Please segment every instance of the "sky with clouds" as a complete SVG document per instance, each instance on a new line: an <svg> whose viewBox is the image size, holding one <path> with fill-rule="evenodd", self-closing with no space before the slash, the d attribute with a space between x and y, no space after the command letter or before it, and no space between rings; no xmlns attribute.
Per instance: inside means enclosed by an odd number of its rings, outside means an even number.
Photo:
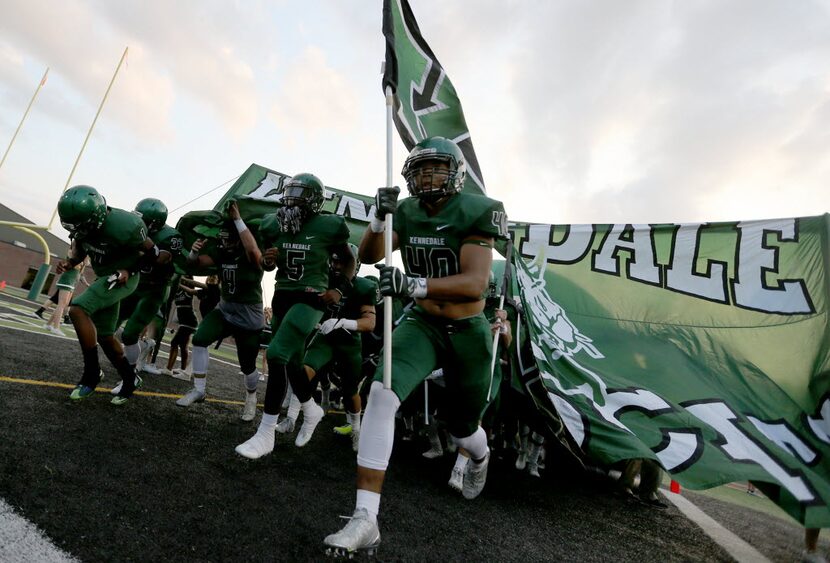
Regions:
<svg viewBox="0 0 830 563"><path fill-rule="evenodd" d="M444 66L462 102L490 196L503 200L511 219L547 223L645 223L718 221L813 215L830 211L830 18L830 2L746 0L639 1L593 0L410 0L421 31ZM4 152L47 65L50 75L0 173L0 201L38 224L47 223L108 83L126 45L130 51L71 183L96 185L111 205L131 209L142 197L159 197L172 210L242 173L253 162L287 173L314 171L327 185L369 195L385 181L385 107L380 84L384 45L381 29L381 0L320 0L304 3L286 0L0 0L0 149ZM170 215L172 224L186 210L211 208L222 192L221 188ZM396 138L394 162L398 171L406 154ZM52 232L65 236L57 220Z"/></svg>

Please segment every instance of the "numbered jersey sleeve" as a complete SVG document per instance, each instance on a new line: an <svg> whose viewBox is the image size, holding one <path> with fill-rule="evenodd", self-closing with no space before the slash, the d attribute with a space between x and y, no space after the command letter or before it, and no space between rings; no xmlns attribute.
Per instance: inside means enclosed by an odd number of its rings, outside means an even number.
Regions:
<svg viewBox="0 0 830 563"><path fill-rule="evenodd" d="M153 241L160 251L165 251L171 254L171 261L166 264L153 266L142 270L142 275L141 284L167 284L176 272L176 267L182 269L185 265L185 256L182 251L184 243L182 235L175 229L165 224L163 227L154 233L150 233L150 237Z"/></svg>
<svg viewBox="0 0 830 563"><path fill-rule="evenodd" d="M507 218L501 202L482 196L461 193L453 196L437 214L431 217L416 198L408 198L402 201L396 212L394 225L407 274L421 277L434 278L455 275L460 272L460 253L464 240L472 236L499 239L507 237Z"/></svg>

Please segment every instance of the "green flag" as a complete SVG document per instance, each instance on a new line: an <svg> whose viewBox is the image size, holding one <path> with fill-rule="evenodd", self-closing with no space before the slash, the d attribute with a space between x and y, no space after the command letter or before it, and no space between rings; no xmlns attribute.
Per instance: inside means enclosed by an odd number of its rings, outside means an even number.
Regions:
<svg viewBox="0 0 830 563"><path fill-rule="evenodd" d="M386 42L386 55L382 85L390 88L395 96L393 119L406 148L410 150L420 141L427 137L440 136L450 139L458 144L464 155L467 166L467 175L463 190L469 193L482 194L486 192L480 166L476 156L460 102L453 86L440 63L422 36L407 0L384 0L383 13L383 32Z"/></svg>
<svg viewBox="0 0 830 563"><path fill-rule="evenodd" d="M516 276L544 391L534 397L557 411L575 442L593 457L607 463L630 458L655 458L679 483L696 490L734 481L755 480L769 497L807 527L830 526L830 325L827 311L830 215L795 219L685 225L515 225L519 243Z"/></svg>

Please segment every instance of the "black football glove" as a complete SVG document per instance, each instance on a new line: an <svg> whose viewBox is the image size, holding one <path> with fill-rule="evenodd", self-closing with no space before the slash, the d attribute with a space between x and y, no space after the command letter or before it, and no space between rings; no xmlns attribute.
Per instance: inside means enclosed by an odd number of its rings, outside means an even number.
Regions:
<svg viewBox="0 0 830 563"><path fill-rule="evenodd" d="M391 187L385 187L379 188L375 197L375 207L376 205L375 216L381 220L385 220L385 216L389 213L394 214L397 207L397 200L400 193L400 188L396 186Z"/></svg>
<svg viewBox="0 0 830 563"><path fill-rule="evenodd" d="M376 265L379 271L379 290L382 296L424 298L427 294L427 287L425 278L410 277L396 267L392 266Z"/></svg>

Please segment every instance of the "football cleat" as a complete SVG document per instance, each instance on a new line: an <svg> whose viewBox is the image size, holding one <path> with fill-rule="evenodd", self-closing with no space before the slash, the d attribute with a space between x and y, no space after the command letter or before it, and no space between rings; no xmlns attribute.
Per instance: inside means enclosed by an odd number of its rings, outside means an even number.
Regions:
<svg viewBox="0 0 830 563"><path fill-rule="evenodd" d="M454 467L451 474L448 484L450 487L458 492L462 492L463 488L464 478L464 470L460 468Z"/></svg>
<svg viewBox="0 0 830 563"><path fill-rule="evenodd" d="M55 327L52 325L46 325L46 329L53 334L57 335L58 336L64 336L64 334L59 328Z"/></svg>
<svg viewBox="0 0 830 563"><path fill-rule="evenodd" d="M352 434L352 424L347 424L345 425L332 428L334 433L343 436L348 436Z"/></svg>
<svg viewBox="0 0 830 563"><path fill-rule="evenodd" d="M276 426L276 432L285 434L286 433L292 433L294 429L295 425L295 421L290 418L283 418Z"/></svg>
<svg viewBox="0 0 830 563"><path fill-rule="evenodd" d="M295 440L295 445L298 447L303 447L309 442L317 426L324 416L325 412L320 406L313 402L309 410L312 412L304 412L303 423L299 431Z"/></svg>
<svg viewBox="0 0 830 563"><path fill-rule="evenodd" d="M488 467L490 459L489 450L481 463L476 463L471 460L467 465L463 481L462 495L469 500L476 498L482 491L486 482Z"/></svg>
<svg viewBox="0 0 830 563"><path fill-rule="evenodd" d="M118 406L120 406L124 404L132 397L133 393L132 392L127 395L122 395L118 394L111 400L111 404ZM136 375L135 380L135 385L134 390L141 388L143 384L143 379ZM120 383L118 387L123 387Z"/></svg>
<svg viewBox="0 0 830 563"><path fill-rule="evenodd" d="M374 555L380 543L380 533L377 523L370 519L368 512L365 508L357 508L345 527L338 532L325 537L326 554L331 556L352 558L356 552L363 551L370 556Z"/></svg>
<svg viewBox="0 0 830 563"><path fill-rule="evenodd" d="M242 420L247 422L251 421L255 418L256 414L257 402L257 395L256 391L250 392L246 391L245 403L240 417Z"/></svg>
<svg viewBox="0 0 830 563"><path fill-rule="evenodd" d="M70 395L70 399L75 400L80 400L84 399L93 393L94 393L95 389L91 387L83 385L77 385L73 390Z"/></svg>
<svg viewBox="0 0 830 563"><path fill-rule="evenodd" d="M89 396L95 391L95 387L91 387L86 385L80 382L73 390L70 395L70 399L77 401L82 400ZM104 378L104 374L103 370L99 370L99 375L98 380L95 385L97 386Z"/></svg>
<svg viewBox="0 0 830 563"><path fill-rule="evenodd" d="M264 431L259 428L256 433L248 440L240 445L236 446L235 451L240 455L246 458L254 460L269 454L273 451L275 442L275 435L273 431L269 429Z"/></svg>
<svg viewBox="0 0 830 563"><path fill-rule="evenodd" d="M151 363L149 363L144 365L142 371L149 374L154 375L161 375L163 371L158 368L158 367Z"/></svg>
<svg viewBox="0 0 830 563"><path fill-rule="evenodd" d="M200 403L205 401L206 393L197 389L194 387L189 390L185 395L176 401L176 405L184 407L188 407L194 403Z"/></svg>

